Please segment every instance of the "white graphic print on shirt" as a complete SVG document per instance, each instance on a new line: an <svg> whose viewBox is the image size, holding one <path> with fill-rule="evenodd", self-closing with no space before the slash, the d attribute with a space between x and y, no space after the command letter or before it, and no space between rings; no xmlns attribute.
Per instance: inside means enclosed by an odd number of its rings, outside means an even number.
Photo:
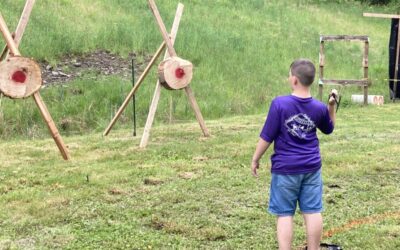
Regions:
<svg viewBox="0 0 400 250"><path fill-rule="evenodd" d="M306 114L301 113L293 116L292 116L285 121L285 125L291 135L297 137L301 139L305 139L308 133L314 129L316 127L315 124Z"/></svg>

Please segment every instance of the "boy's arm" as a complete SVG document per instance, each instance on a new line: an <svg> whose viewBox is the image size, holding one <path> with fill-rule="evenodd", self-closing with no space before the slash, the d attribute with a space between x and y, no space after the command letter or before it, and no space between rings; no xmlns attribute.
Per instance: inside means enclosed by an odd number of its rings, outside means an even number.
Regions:
<svg viewBox="0 0 400 250"><path fill-rule="evenodd" d="M252 161L251 168L253 176L258 177L257 170L259 167L259 161L265 152L269 147L271 143L268 142L261 138L260 138L257 144L256 149L253 156Z"/></svg>
<svg viewBox="0 0 400 250"><path fill-rule="evenodd" d="M337 97L337 90L335 93L333 89L330 96L328 103L328 109L330 118L332 122L333 126L335 126L336 116L336 105L335 94Z"/></svg>

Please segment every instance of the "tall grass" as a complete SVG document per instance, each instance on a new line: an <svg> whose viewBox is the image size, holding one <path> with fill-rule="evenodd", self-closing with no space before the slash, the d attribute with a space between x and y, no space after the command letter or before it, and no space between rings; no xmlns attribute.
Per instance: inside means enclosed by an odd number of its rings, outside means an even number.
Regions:
<svg viewBox="0 0 400 250"><path fill-rule="evenodd" d="M286 83L288 67L293 60L300 57L308 57L318 64L319 34L364 34L370 36L370 75L373 81L370 93L388 96L387 84L383 79L387 78L388 45L390 20L362 18L362 12L392 12L388 7L363 5L357 2L316 1L262 0L243 1L227 0L181 0L186 5L176 43L176 49L181 57L191 60L196 67L192 85L205 119L240 114L250 114L264 112L271 99L277 95L286 94L290 91ZM60 1L43 0L37 2L32 14L32 18L22 42L21 49L23 55L55 63L62 55L85 53L101 47L126 57L131 50L141 54L153 54L162 40L146 0L116 0ZM65 88L58 86L42 90L42 94L57 123L61 127L62 119L71 120L71 125L65 130L73 133L104 128L116 107L120 105L122 97L129 91L131 85L128 81L114 77L95 79L84 77ZM12 101L4 99L0 108L3 120L0 125L2 137L20 135L41 134L40 118L31 101ZM335 45L327 45L328 63L325 70L333 77L346 76L357 79L360 74L362 49L355 45ZM183 93L178 92L168 93L164 90L156 119L160 121L167 120L169 94L173 97L175 104L174 117L179 120L194 118ZM139 122L143 124L153 92L156 72L152 72L139 91L138 102ZM0 9L12 30L16 26L24 0L2 0L0 4ZM173 1L156 1L167 27L171 26L177 2ZM349 104L349 95L362 92L357 88L342 90L345 105ZM82 89L84 96L68 94L74 88ZM58 96L62 89L67 92L62 98ZM38 128L37 132L30 131L33 126ZM130 119L128 109L126 120L126 124ZM316 83L313 92L317 89Z"/></svg>

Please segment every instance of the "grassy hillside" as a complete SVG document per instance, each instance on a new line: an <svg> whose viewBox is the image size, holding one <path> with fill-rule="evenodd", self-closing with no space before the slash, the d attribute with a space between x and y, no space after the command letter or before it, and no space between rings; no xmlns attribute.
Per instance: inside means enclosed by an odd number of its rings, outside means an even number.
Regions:
<svg viewBox="0 0 400 250"><path fill-rule="evenodd" d="M250 172L250 160L264 119L264 115L240 116L208 122L213 137L202 139L196 123L156 127L148 149L144 151L138 149L139 138L133 139L127 137L131 132L125 129L119 130L106 139L96 133L83 136L72 136L65 139L73 156L70 162L62 161L52 140L14 140L0 143L0 226L0 249L236 249L275 249L275 217L266 213L270 177L268 160L271 150L263 159L259 179L254 179ZM399 207L400 173L399 163L400 156L399 108L393 104L378 108L372 107L362 109L350 107L341 111L338 118L337 127L333 135L320 137L323 164L325 217L325 233L333 233L331 237L325 236L323 241L340 244L344 249L398 249L400 245ZM305 242L301 216L296 215L295 246L301 246Z"/></svg>
<svg viewBox="0 0 400 250"><path fill-rule="evenodd" d="M286 80L289 65L295 58L308 57L318 64L319 34L366 34L370 36L370 76L374 79L370 93L388 96L387 84L383 79L387 78L388 44L390 20L363 18L361 12L391 12L390 7L371 7L355 2L347 1L339 4L335 1L265 1L261 0L245 1L183 0L185 9L176 45L179 55L192 61L196 67L192 85L206 120L236 114L253 114L264 112L269 102L274 96L289 93ZM37 2L20 49L24 55L55 64L64 54L73 55L103 49L128 57L129 52L137 52L137 62L143 62L145 56L154 53L161 41L161 36L145 0L119 0L57 1L43 0ZM100 131L104 128L131 87L131 83L125 78L104 76L99 77L89 72L66 86L56 85L42 90L42 95L59 127L64 127L63 133L80 133L93 130ZM32 100L13 101L3 97L0 108L0 137L7 138L21 135L33 137L40 136L46 131ZM327 44L327 56L326 77L361 78L361 47L356 43L348 44ZM171 92L163 91L157 121L168 121L169 95L174 99L174 119L179 120L193 119L193 115L182 92ZM144 123L154 88L156 78L154 69L138 92L139 125ZM0 9L12 30L16 27L24 0L5 0L0 2ZM175 1L158 1L160 11L168 27L172 22L176 6ZM356 88L347 88L341 91L344 96L343 107L349 104L349 95L362 92ZM130 107L121 121L129 122L132 115ZM68 121L68 126L61 126L63 122Z"/></svg>

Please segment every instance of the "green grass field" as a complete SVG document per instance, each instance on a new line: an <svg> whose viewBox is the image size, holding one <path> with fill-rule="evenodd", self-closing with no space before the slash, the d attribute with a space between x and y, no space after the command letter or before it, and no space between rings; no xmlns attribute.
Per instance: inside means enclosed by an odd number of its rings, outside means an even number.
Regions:
<svg viewBox="0 0 400 250"><path fill-rule="evenodd" d="M131 82L120 76L97 76L95 72L89 71L68 84L57 84L42 89L41 93L70 151L72 159L69 163L62 160L32 99L20 100L0 99L0 249L276 249L275 234L275 218L266 212L270 175L269 150L263 159L260 179L254 179L250 172L250 160L270 102L277 95L288 94L290 90L286 82L289 64L296 58L307 57L318 63L319 34L370 35L370 76L373 82L369 93L383 95L387 104L382 107L373 106L365 107L350 103L350 95L362 92L356 87L340 88L343 97L335 133L330 136L319 135L323 159L325 232L334 234L322 241L340 244L344 249L400 249L400 243L400 155L400 105L389 103L387 81L388 47L390 20L361 17L363 12L378 12L393 13L395 6L370 6L351 1L275 0L270 1L258 0L245 1L231 0L183 0L185 9L176 44L178 55L195 63L195 72L192 86L212 136L204 139L183 93L163 91L149 145L146 150L139 149L138 145L156 81L154 68L137 95L139 133L137 138L132 138L132 110L130 105L110 135L104 138L100 135L131 87ZM137 52L139 62L156 51L162 39L145 0L90 0L84 1L42 0L37 2L21 46L22 55L55 64L66 55L76 55L104 48L126 58L130 52ZM326 77L361 78L362 47L356 43L336 43L326 45L327 56ZM24 0L2 0L0 10L12 30L16 27ZM156 1L168 28L172 23L177 1ZM296 215L295 247L305 243L301 215ZM170 95L174 101L174 123L168 124ZM312 93L318 93L316 83Z"/></svg>
<svg viewBox="0 0 400 250"><path fill-rule="evenodd" d="M212 136L209 140L202 138L197 123L155 127L148 150L138 150L139 138L131 138L131 130L121 129L104 139L97 133L66 137L72 156L70 163L62 161L52 140L12 140L0 143L0 161L2 165L0 173L0 246L4 249L53 249L57 248L70 249L275 249L275 218L266 213L270 177L268 160L271 150L263 159L259 179L253 178L250 172L250 161L265 115L235 117L208 121ZM383 107L351 108L340 110L336 130L332 136L320 136L323 164L325 217L325 231L338 230L331 238L324 238L324 242L338 243L345 249L398 249L400 245L399 209L400 205L399 130L399 106L387 105ZM295 246L301 246L305 242L301 217L298 213L296 217ZM353 223L358 220L365 223Z"/></svg>
<svg viewBox="0 0 400 250"><path fill-rule="evenodd" d="M195 72L192 86L204 116L209 119L239 115L260 114L274 96L288 93L289 89L285 86L289 64L296 58L307 57L318 63L320 34L337 34L370 35L369 71L372 84L369 93L383 95L388 99L387 77L388 45L390 24L389 20L362 17L362 12L381 12L392 13L394 6L383 7L379 6L372 7L351 1L330 1L280 0L268 1L260 0L244 1L184 0L185 8L176 43L177 54L195 63ZM125 57L134 50L138 56L137 61L141 61L145 55L154 54L162 39L146 0L51 1L43 0L37 2L21 45L22 54L55 64L60 57L67 54L78 54L100 49L106 49ZM103 130L132 86L128 80L117 77L95 77L89 72L66 86L58 85L42 90L42 95L59 127L66 118L72 124L64 132L69 134ZM11 138L17 136L33 138L47 133L31 99L15 102L3 98L0 108L0 138ZM358 78L362 76L361 64L362 48L358 43L327 43L326 48L326 77L339 78ZM185 96L180 92L163 91L156 121L164 122L169 120L169 96L173 97L175 109L173 113L175 120L192 120L193 116ZM140 125L144 125L155 84L156 76L154 68L137 94L137 107ZM0 9L11 29L15 28L25 0L5 0L0 2ZM167 27L171 26L177 2L172 1L159 1L158 5ZM349 106L351 94L361 94L361 89L349 87L340 91L344 97L342 106ZM118 124L130 124L132 113L130 106ZM75 95L77 88L85 95ZM317 92L317 83L312 91Z"/></svg>

